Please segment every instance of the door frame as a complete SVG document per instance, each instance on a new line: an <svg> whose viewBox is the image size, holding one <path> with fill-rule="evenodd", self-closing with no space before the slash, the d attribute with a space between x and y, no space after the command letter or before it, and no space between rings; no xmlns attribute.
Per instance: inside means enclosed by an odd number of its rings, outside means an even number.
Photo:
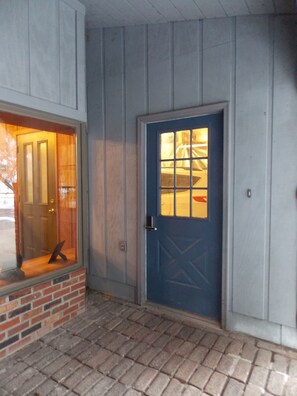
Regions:
<svg viewBox="0 0 297 396"><path fill-rule="evenodd" d="M223 112L223 218L222 241L222 283L221 326L226 329L228 307L230 307L231 296L230 289L231 284L232 240L232 233L233 181L233 140L231 134L232 129L229 123L229 102L222 102L220 103L207 105L141 116L137 118L138 158L138 233L137 274L137 299L139 304L143 304L147 302L147 241L145 227L145 223L147 203L146 201L147 191L147 176L146 172L147 164L147 137L148 125L152 123L180 119L184 119L214 114Z"/></svg>

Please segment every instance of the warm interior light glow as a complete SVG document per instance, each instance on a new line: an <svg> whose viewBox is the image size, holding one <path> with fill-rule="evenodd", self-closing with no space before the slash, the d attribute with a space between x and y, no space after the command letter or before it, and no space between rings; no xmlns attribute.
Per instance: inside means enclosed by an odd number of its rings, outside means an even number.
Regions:
<svg viewBox="0 0 297 396"><path fill-rule="evenodd" d="M77 176L76 139L75 130L70 127L39 120L22 117L0 112L0 261L0 286L25 278L33 277L75 263L77 259ZM59 259L52 264L48 264L48 260L55 247L60 241L64 241L63 252L67 257L67 261Z"/></svg>

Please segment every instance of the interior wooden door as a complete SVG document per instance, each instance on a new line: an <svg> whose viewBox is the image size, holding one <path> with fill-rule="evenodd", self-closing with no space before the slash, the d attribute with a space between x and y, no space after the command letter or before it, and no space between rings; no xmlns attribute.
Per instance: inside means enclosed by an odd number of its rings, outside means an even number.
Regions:
<svg viewBox="0 0 297 396"><path fill-rule="evenodd" d="M18 136L18 167L20 210L20 224L22 244L22 253L23 259L29 259L49 254L54 248L56 244L56 174L56 138L55 133L45 132L36 132Z"/></svg>

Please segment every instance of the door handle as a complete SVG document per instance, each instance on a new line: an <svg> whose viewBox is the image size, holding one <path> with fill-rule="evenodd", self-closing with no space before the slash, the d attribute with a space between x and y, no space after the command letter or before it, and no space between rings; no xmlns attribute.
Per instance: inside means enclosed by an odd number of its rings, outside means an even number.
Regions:
<svg viewBox="0 0 297 396"><path fill-rule="evenodd" d="M147 216L146 221L145 229L148 231L156 231L157 229L158 228L154 226L154 220L153 216Z"/></svg>
<svg viewBox="0 0 297 396"><path fill-rule="evenodd" d="M49 209L48 212L50 214L55 214L55 209L53 208L51 209Z"/></svg>

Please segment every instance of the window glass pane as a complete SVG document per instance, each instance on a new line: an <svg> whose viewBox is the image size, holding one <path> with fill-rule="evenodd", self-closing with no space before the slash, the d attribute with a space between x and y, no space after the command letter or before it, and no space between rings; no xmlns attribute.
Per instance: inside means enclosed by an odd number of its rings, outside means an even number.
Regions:
<svg viewBox="0 0 297 396"><path fill-rule="evenodd" d="M161 215L166 216L174 216L174 190L168 189L161 189Z"/></svg>
<svg viewBox="0 0 297 396"><path fill-rule="evenodd" d="M190 137L191 135L190 130L185 130L181 131L177 131L176 134L176 158L190 158L191 151L190 148L191 140L190 142Z"/></svg>
<svg viewBox="0 0 297 396"><path fill-rule="evenodd" d="M208 192L205 188L205 190L200 189L202 190L192 190L192 217L198 218L202 218L204 219L208 217L208 204L207 202Z"/></svg>
<svg viewBox="0 0 297 396"><path fill-rule="evenodd" d="M174 168L167 165L170 164L166 161L162 161L161 164L161 187L169 187L173 188L174 186Z"/></svg>
<svg viewBox="0 0 297 396"><path fill-rule="evenodd" d="M174 157L174 133L172 132L165 132L160 134L160 158L164 160L165 159L173 159Z"/></svg>
<svg viewBox="0 0 297 396"><path fill-rule="evenodd" d="M38 146L38 151L39 151L38 155L39 161L39 189L40 203L45 204L49 203L48 202L48 157L47 146L47 142L40 142Z"/></svg>
<svg viewBox="0 0 297 396"><path fill-rule="evenodd" d="M200 128L198 129L193 129L192 132L192 157L207 157L208 155L208 128Z"/></svg>
<svg viewBox="0 0 297 396"><path fill-rule="evenodd" d="M192 161L192 187L197 188L207 188L208 186L208 161L209 160L205 159L203 160L199 160L204 162L199 163L198 160L193 160ZM200 166L198 168L197 164L198 165Z"/></svg>
<svg viewBox="0 0 297 396"><path fill-rule="evenodd" d="M189 188L190 186L190 160L185 160L187 161L176 161L176 187L182 187Z"/></svg>
<svg viewBox="0 0 297 396"><path fill-rule="evenodd" d="M190 217L190 190L176 190L176 216L189 217Z"/></svg>
<svg viewBox="0 0 297 396"><path fill-rule="evenodd" d="M3 112L0 112L0 261L0 287L5 286L18 281L30 279L52 271L60 270L77 262L77 231L78 227L77 182L77 141L75 129L68 126ZM61 257L57 253L49 264L52 253L58 246L61 250Z"/></svg>
<svg viewBox="0 0 297 396"><path fill-rule="evenodd" d="M24 147L24 159L25 165L24 163L25 183L25 201L28 203L33 203L33 145L31 144L26 144Z"/></svg>

